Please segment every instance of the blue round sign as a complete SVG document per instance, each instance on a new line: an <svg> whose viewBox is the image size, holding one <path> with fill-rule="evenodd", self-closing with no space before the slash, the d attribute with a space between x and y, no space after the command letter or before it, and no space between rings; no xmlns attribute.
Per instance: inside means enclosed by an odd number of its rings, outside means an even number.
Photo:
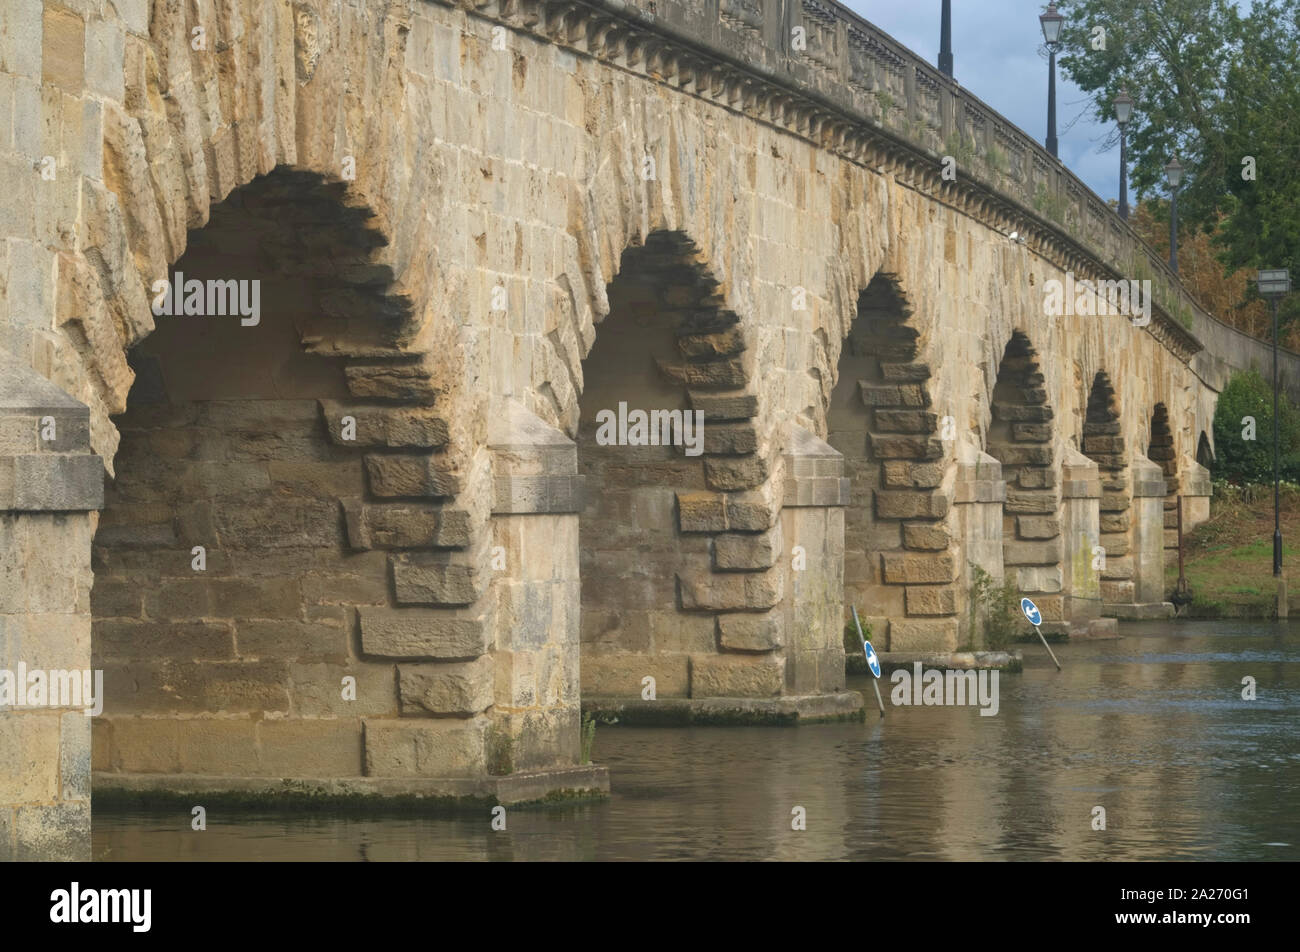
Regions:
<svg viewBox="0 0 1300 952"><path fill-rule="evenodd" d="M864 651L867 663L873 675L877 678L881 678L881 670L878 657L870 642L864 640Z"/></svg>
<svg viewBox="0 0 1300 952"><path fill-rule="evenodd" d="M1032 600L1022 597L1021 606L1022 611L1031 624L1036 627L1040 625L1042 620L1041 613Z"/></svg>

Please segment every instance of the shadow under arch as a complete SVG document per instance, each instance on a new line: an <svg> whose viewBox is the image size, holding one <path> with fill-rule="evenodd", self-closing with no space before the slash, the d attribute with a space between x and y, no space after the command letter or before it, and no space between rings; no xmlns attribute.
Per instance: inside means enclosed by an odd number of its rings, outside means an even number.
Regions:
<svg viewBox="0 0 1300 952"><path fill-rule="evenodd" d="M1037 353L1026 333L1013 331L1000 361L991 401L992 416L987 436L986 451L1001 463L1007 492L1003 508L1003 557L1007 579L1015 585L1018 592L1033 599L1041 611L1045 624L1067 622L1064 592L1067 580L1063 578L1064 547L1062 497L1054 454L1054 412L1048 401Z"/></svg>
<svg viewBox="0 0 1300 952"><path fill-rule="evenodd" d="M368 209L352 205L345 185L283 167L231 192L190 239L170 278L181 274L180 314L171 307L129 355L138 375L117 424L122 438L93 549L92 656L105 673L106 714L95 722L96 784L126 775L166 788L201 774L239 790L259 778L357 778L398 773L444 776L484 769L483 745L456 764L432 754L417 766L383 741L389 720L413 712L458 716L456 727L470 738L486 734L491 679L469 678L477 686L452 701L398 682L395 656L476 659L487 652L486 629L463 643L386 647L378 623L412 612L474 603L483 586L445 568L469 551L470 533L448 508L459 486L440 462L449 435L434 383L422 360L401 351L411 332L411 304L372 253L387 243ZM257 289L258 315L210 312L231 287ZM424 591L398 573L407 557L423 559Z"/></svg>
<svg viewBox="0 0 1300 952"><path fill-rule="evenodd" d="M850 485L850 503L845 513L845 613L855 606L873 630L875 647L891 650L953 650L958 644L956 570L946 518L952 501L941 489L945 472L944 447L937 432L938 416L931 410L930 367L918 359L921 333L910 321L913 313L894 275L877 274L859 296L856 315L843 342L827 412L827 442L842 455Z"/></svg>
<svg viewBox="0 0 1300 952"><path fill-rule="evenodd" d="M1207 470L1212 472L1214 468L1215 456L1206 431L1202 431L1198 440L1196 459L1197 463Z"/></svg>
<svg viewBox="0 0 1300 952"><path fill-rule="evenodd" d="M1083 428L1082 453L1097 464L1101 485L1099 505L1099 538L1106 560L1101 572L1101 596L1103 604L1128 604L1134 601L1135 591L1131 559L1127 559L1131 545L1132 500L1129 482L1129 459L1122 430L1120 401L1107 371L1097 371L1089 391Z"/></svg>
<svg viewBox="0 0 1300 952"><path fill-rule="evenodd" d="M1177 510L1180 491L1180 482L1176 446L1166 405L1162 402L1155 404L1150 421L1150 434L1147 455L1152 462L1159 466L1163 474L1166 486L1163 523L1164 529L1163 547L1167 550L1177 550Z"/></svg>
<svg viewBox="0 0 1300 952"><path fill-rule="evenodd" d="M783 591L779 506L743 504L768 479L769 467L756 432L757 396L749 392L743 328L693 241L682 232L660 231L622 253L618 275L607 285L608 311L583 362L577 438L579 471L586 481L586 502L580 521L582 684L583 699L651 696L668 698L769 697L785 693L786 681L780 613Z"/></svg>

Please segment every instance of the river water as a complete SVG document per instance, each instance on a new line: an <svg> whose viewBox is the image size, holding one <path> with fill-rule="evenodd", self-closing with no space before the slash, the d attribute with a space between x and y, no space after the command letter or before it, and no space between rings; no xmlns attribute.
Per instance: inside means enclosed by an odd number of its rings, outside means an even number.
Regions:
<svg viewBox="0 0 1300 952"><path fill-rule="evenodd" d="M206 832L192 832L188 811L94 812L93 853L99 860L1148 860L1152 859L1297 860L1300 850L1300 623L1227 620L1121 625L1122 639L1054 646L1065 670L1057 673L1040 645L1024 645L1025 672L1001 675L999 713L980 717L978 707L893 707L888 682L881 682L888 716L869 711L867 722L780 728L598 728L593 759L610 767L612 795L605 801L508 811L506 831L492 831L489 815L434 818L224 815L210 810ZM868 680L851 677L849 686L876 703ZM1255 678L1257 699L1242 700L1244 677ZM803 807L807 829L792 830L795 807ZM1106 830L1094 830L1093 809L1104 807Z"/></svg>

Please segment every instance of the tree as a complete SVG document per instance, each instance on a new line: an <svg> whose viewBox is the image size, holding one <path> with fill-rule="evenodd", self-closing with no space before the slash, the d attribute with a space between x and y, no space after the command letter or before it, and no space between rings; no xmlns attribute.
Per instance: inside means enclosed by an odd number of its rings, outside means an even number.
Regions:
<svg viewBox="0 0 1300 952"><path fill-rule="evenodd" d="M1215 447L1214 477L1239 484L1272 482L1273 473L1272 436L1273 414L1273 396L1271 384L1256 371L1235 373L1218 398L1213 424ZM1279 447L1283 461L1281 476L1294 482L1300 475L1300 417L1283 392L1279 399Z"/></svg>
<svg viewBox="0 0 1300 952"><path fill-rule="evenodd" d="M1187 170L1179 193L1180 245L1194 229L1208 234L1224 274L1285 266L1300 275L1300 69L1300 0L1255 0L1245 16L1231 0L1063 0L1058 6L1067 17L1061 66L1090 97L1098 119L1113 122L1113 98L1124 87L1138 103L1128 130L1133 182L1138 197L1167 232L1169 215L1163 167L1176 153ZM1287 300L1281 310L1283 326L1300 316L1300 300ZM1094 28L1106 29L1105 49L1094 49ZM1237 306L1243 306L1254 297L1249 289Z"/></svg>

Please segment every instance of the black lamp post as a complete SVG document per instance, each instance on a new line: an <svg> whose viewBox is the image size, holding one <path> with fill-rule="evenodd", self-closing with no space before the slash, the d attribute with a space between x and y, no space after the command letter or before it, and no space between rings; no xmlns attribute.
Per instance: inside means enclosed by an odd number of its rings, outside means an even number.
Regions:
<svg viewBox="0 0 1300 952"><path fill-rule="evenodd" d="M953 58L951 42L951 0L942 0L941 27L941 47L938 64L939 71L948 77L953 78Z"/></svg>
<svg viewBox="0 0 1300 952"><path fill-rule="evenodd" d="M1278 382L1277 362L1278 356L1278 308L1280 298L1291 291L1289 271L1285 269L1260 270L1257 275L1258 294L1271 301L1273 342L1273 440L1275 529L1273 543L1273 575L1281 578L1282 570L1282 540L1280 530L1279 495L1279 463Z"/></svg>
<svg viewBox="0 0 1300 952"><path fill-rule="evenodd" d="M1167 182L1171 191L1171 233L1170 266L1176 276L1178 272L1177 247L1177 199L1178 189L1183 177L1183 168L1175 156L1164 169Z"/></svg>
<svg viewBox="0 0 1300 952"><path fill-rule="evenodd" d="M1134 103L1125 89L1121 89L1120 93L1114 98L1113 105L1120 132L1121 153L1120 158L1119 212L1121 219L1128 220L1129 214L1127 187L1126 127L1132 116Z"/></svg>
<svg viewBox="0 0 1300 952"><path fill-rule="evenodd" d="M1065 18L1058 12L1055 3L1050 3L1046 12L1039 16L1042 31L1050 54L1049 69L1048 122L1046 148L1053 157L1058 157L1058 145L1056 125L1055 58Z"/></svg>

